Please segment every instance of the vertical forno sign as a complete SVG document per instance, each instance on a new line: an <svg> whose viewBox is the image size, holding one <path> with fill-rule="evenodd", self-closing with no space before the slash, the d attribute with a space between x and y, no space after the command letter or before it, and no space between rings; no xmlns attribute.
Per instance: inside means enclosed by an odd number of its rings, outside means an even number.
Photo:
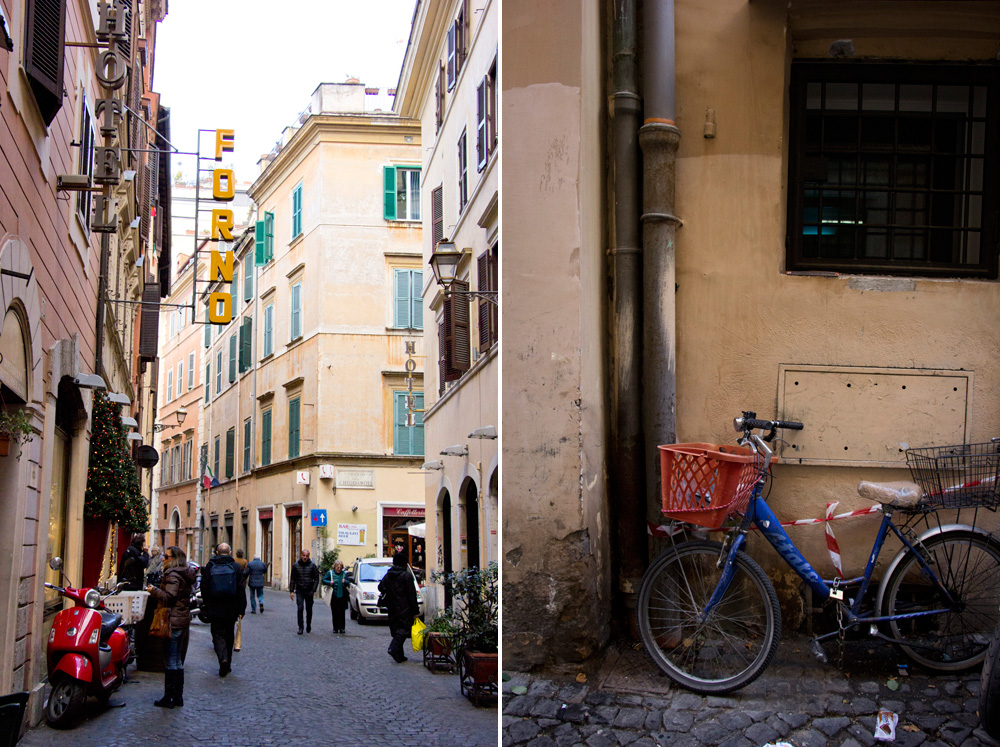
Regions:
<svg viewBox="0 0 1000 747"><path fill-rule="evenodd" d="M234 212L227 207L212 209L211 232L211 241L214 242L210 254L209 282L232 282L234 270L234 251L227 249L224 256L218 249L219 240L233 242ZM209 301L209 323L226 325L233 319L232 293L217 291L210 294ZM233 170L226 168L216 168L213 172L212 196L217 202L228 203L234 199L236 186ZM233 130L216 130L215 161L221 161L223 152L233 152L235 137Z"/></svg>

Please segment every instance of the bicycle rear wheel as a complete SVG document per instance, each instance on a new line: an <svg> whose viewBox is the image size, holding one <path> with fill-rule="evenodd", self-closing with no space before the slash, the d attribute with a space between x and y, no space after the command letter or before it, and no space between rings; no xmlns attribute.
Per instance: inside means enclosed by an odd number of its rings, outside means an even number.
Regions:
<svg viewBox="0 0 1000 747"><path fill-rule="evenodd" d="M719 581L722 572L717 566L722 546L716 542L693 541L681 544L661 555L644 574L638 601L638 622L644 646L658 666L677 684L700 694L722 694L742 688L758 677L768 665L776 652L781 632L780 608L774 588L759 565L742 552L737 555L734 578L721 601L704 621L701 614Z"/></svg>
<svg viewBox="0 0 1000 747"><path fill-rule="evenodd" d="M926 561L954 601L949 602L941 587L924 573L915 552L909 550L891 568L880 593L878 607L882 615L901 615L934 609L947 609L941 614L891 621L887 624L893 637L906 642L896 644L903 653L918 665L935 672L959 672L974 668L982 662L995 628L1000 620L1000 544L992 536L964 531L950 531L927 539L919 546Z"/></svg>

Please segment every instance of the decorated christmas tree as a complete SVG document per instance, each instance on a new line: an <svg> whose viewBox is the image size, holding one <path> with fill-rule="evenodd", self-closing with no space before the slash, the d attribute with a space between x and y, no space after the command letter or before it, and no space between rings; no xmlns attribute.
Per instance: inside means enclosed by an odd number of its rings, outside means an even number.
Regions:
<svg viewBox="0 0 1000 747"><path fill-rule="evenodd" d="M85 495L84 517L88 519L107 519L127 530L138 532L147 531L149 524L148 510L139 489L139 485L122 424L118 405L109 401L103 392L95 392L92 414L92 428L87 485Z"/></svg>

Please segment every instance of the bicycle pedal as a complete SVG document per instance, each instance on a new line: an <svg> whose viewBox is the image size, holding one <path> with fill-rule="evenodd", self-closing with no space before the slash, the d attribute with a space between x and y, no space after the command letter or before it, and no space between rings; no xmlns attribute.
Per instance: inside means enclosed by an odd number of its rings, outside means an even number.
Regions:
<svg viewBox="0 0 1000 747"><path fill-rule="evenodd" d="M828 663L828 658L820 643L814 639L810 641L809 646L810 650L817 660L824 664Z"/></svg>

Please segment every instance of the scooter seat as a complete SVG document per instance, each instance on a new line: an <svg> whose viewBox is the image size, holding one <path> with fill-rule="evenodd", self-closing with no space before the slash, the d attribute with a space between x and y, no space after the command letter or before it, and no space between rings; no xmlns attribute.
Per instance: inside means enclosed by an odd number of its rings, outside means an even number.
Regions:
<svg viewBox="0 0 1000 747"><path fill-rule="evenodd" d="M104 611L98 610L101 617L101 631L99 641L102 644L107 642L113 633L122 623L122 615L108 611Z"/></svg>

